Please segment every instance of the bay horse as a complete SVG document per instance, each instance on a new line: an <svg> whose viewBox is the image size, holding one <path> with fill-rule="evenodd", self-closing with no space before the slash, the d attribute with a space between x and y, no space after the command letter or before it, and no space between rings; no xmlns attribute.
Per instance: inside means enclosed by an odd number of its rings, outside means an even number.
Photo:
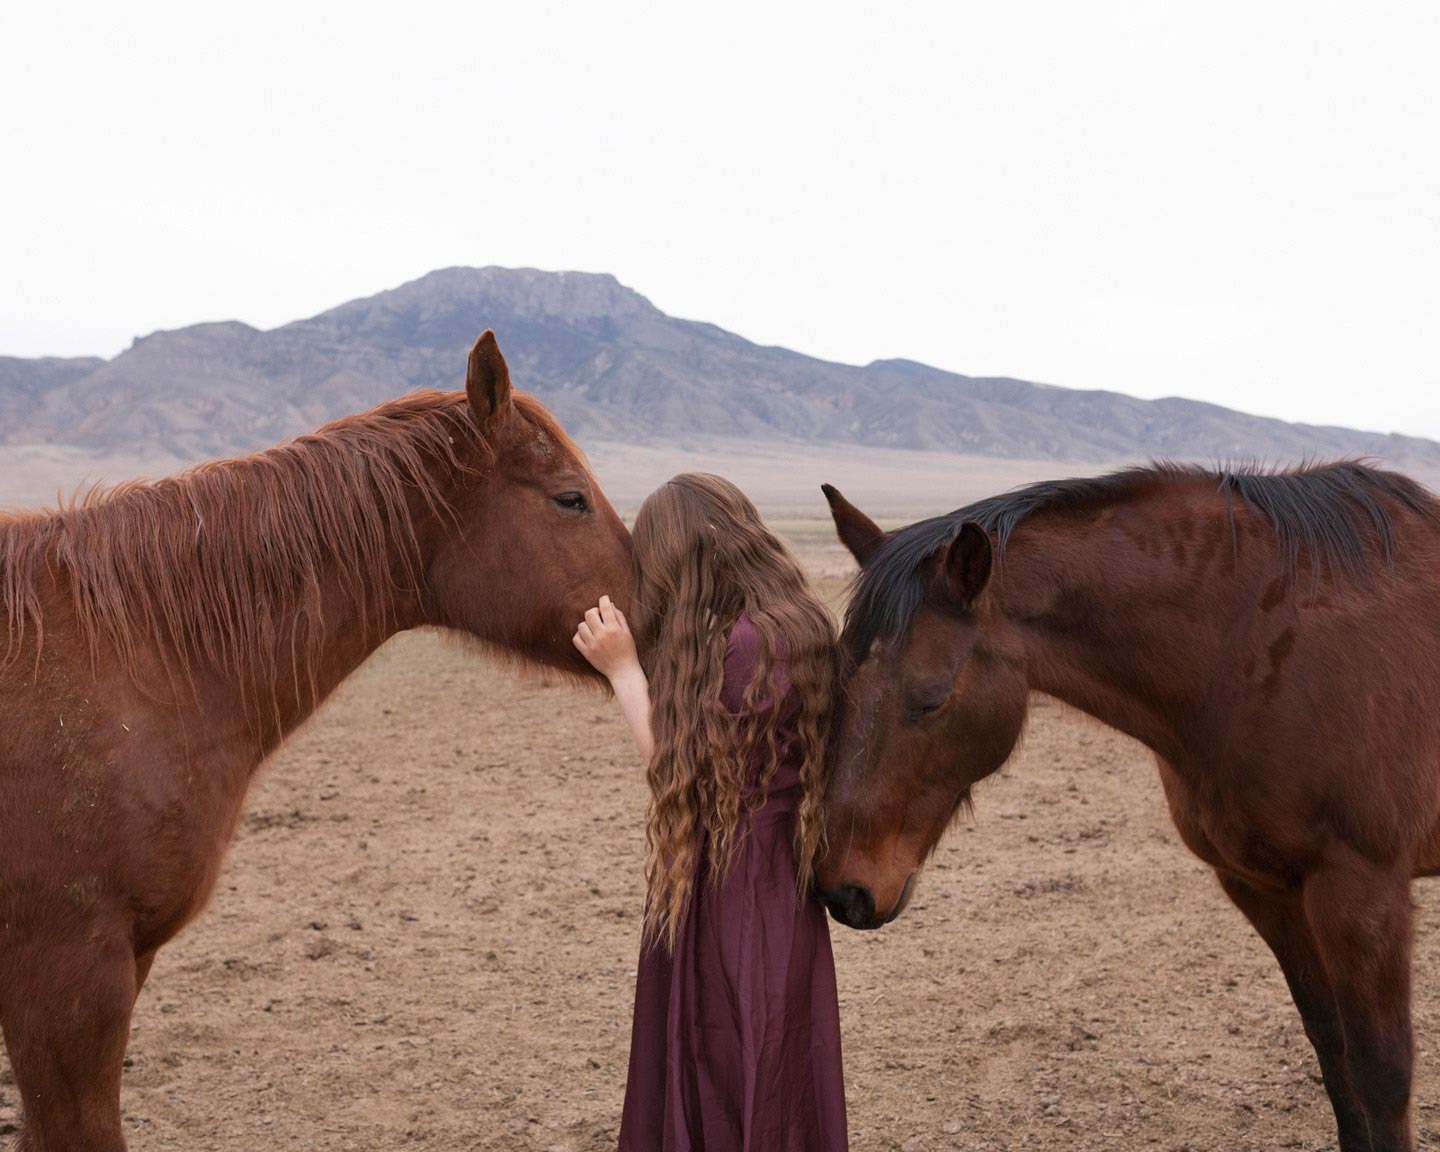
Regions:
<svg viewBox="0 0 1440 1152"><path fill-rule="evenodd" d="M372 651L397 631L427 625L467 633L500 653L584 678L592 672L570 642L575 623L600 596L631 583L629 535L564 430L538 401L515 390L492 331L484 332L469 355L464 391L419 391L255 456L205 464L179 476L84 497L57 511L0 516L0 1009L0 1024L24 1110L20 1148L30 1152L116 1152L123 1149L119 1087L133 1004L158 950L198 913L211 892L255 770Z"/></svg>
<svg viewBox="0 0 1440 1152"><path fill-rule="evenodd" d="M830 487L825 488L839 536L860 564L842 636L849 672L827 802L828 853L817 863L817 884L838 921L857 928L877 928L902 912L919 869L978 782L1005 763L1023 730L1030 692L1049 693L1153 749L1172 816L1184 843L1204 861L1277 958L1318 1059L1345 1152L1411 1150L1411 879L1440 872L1440 502L1412 479L1351 461L1282 472L1219 471L1160 464L1097 477L1035 484L887 534Z"/></svg>

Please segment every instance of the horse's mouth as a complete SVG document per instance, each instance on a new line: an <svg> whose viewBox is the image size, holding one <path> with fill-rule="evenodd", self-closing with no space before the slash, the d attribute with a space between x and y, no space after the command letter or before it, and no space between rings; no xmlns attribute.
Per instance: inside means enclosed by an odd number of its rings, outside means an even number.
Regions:
<svg viewBox="0 0 1440 1152"><path fill-rule="evenodd" d="M892 922L901 915L907 906L912 894L916 873L912 872L908 875L901 893L894 908L877 926L883 926Z"/></svg>

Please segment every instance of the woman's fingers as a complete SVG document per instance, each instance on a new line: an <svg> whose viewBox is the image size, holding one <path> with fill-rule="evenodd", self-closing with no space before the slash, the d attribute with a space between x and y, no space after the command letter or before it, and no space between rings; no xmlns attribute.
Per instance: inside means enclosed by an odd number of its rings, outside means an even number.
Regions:
<svg viewBox="0 0 1440 1152"><path fill-rule="evenodd" d="M602 648L609 643L609 638L616 635L628 637L630 633L628 622L623 613L608 595L602 597L598 605L586 611L584 619L580 623L573 638L575 645L588 656L598 648Z"/></svg>

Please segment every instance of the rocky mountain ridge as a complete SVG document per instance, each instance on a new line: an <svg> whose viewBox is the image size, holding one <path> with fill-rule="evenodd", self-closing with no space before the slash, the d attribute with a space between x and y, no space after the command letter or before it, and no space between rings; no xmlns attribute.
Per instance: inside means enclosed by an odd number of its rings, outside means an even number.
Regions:
<svg viewBox="0 0 1440 1152"><path fill-rule="evenodd" d="M994 457L1100 463L1148 458L1289 461L1372 454L1398 467L1440 472L1440 444L1419 438L1286 423L1180 398L1147 401L1112 392L1076 390L1005 378L963 376L902 359L860 366L831 363L781 348L759 346L713 325L671 317L609 275L494 268L450 268L267 332L232 320L145 335L114 359L0 359L0 444L72 444L99 451L155 451L190 460L254 450L421 386L459 387L467 349L484 327L495 328L518 385L542 397L578 438L641 444L767 440L927 449Z"/></svg>

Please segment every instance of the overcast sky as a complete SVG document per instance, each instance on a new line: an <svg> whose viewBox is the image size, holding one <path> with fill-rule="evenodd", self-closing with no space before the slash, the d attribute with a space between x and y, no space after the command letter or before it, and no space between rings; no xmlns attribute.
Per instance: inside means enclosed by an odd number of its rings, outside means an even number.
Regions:
<svg viewBox="0 0 1440 1152"><path fill-rule="evenodd" d="M603 3L185 3L5 4L0 27L0 355L116 354L138 333L226 317L268 328L446 266L495 264L611 272L672 314L711 321L753 339L851 363L901 355L955 370L1156 396L1179 394L1289 418L1440 436L1440 10L1436 2L1050 3Z"/></svg>

